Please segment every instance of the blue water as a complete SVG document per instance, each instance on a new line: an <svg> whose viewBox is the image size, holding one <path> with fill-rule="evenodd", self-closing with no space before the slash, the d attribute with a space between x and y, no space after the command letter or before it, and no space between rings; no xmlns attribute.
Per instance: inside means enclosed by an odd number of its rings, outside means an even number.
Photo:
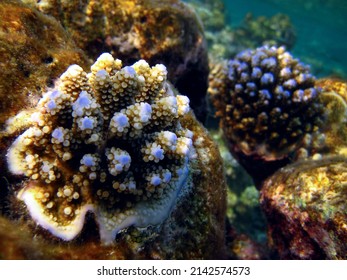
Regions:
<svg viewBox="0 0 347 280"><path fill-rule="evenodd" d="M250 12L255 16L271 16L277 13L283 13L288 15L295 27L297 34L297 41L291 53L305 62L312 65L312 69L315 75L319 77L326 76L338 76L347 80L347 0L308 0L304 1L296 0L228 0L224 0L227 15L228 23L234 26L238 26L246 14Z"/></svg>

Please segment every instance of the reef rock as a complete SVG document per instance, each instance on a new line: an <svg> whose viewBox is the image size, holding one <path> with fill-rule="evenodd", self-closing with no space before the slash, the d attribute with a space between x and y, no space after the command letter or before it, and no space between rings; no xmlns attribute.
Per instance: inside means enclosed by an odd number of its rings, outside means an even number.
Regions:
<svg viewBox="0 0 347 280"><path fill-rule="evenodd" d="M232 234L233 239L230 243L228 247L230 251L229 253L231 258L231 259L246 260L258 260L269 259L269 254L263 246L257 243L246 235L244 234Z"/></svg>
<svg viewBox="0 0 347 280"><path fill-rule="evenodd" d="M154 1L150 0L141 1L137 0L106 0L100 1L90 0L82 2L78 0L70 1L46 0L39 1L25 0L24 2L34 4L41 12L54 16L66 28L80 48L84 50L90 58L95 59L103 52L110 52L113 56L122 60L125 65L129 65L140 59L144 59L151 65L162 63L168 68L168 78L182 94L188 95L191 101L191 105L199 119L203 119L205 107L204 98L206 93L208 72L207 49L202 25L194 12L189 6L177 0Z"/></svg>
<svg viewBox="0 0 347 280"><path fill-rule="evenodd" d="M342 155L347 156L347 83L341 80L329 78L325 78L317 81L316 86L322 88L322 93L320 97L322 104L324 105L326 117L326 123L324 131L324 146L318 151L322 154L338 154Z"/></svg>
<svg viewBox="0 0 347 280"><path fill-rule="evenodd" d="M269 237L272 245L282 259L347 259L347 213L346 209L347 191L347 162L345 157L337 156L332 156L317 160L311 160L301 161L285 167L278 171L264 182L261 192L261 204L269 224Z"/></svg>
<svg viewBox="0 0 347 280"><path fill-rule="evenodd" d="M56 20L37 11L23 4L19 1L11 0L5 0L0 2L0 63L2 71L0 73L0 96L1 100L0 107L1 112L0 121L1 128L10 115L14 115L20 110L29 105L34 105L40 97L41 90L52 84L53 79L55 78L71 64L76 61L85 66L86 60L81 50L77 49L74 43L70 38L68 34Z"/></svg>
<svg viewBox="0 0 347 280"><path fill-rule="evenodd" d="M66 242L86 239L119 249L119 255L129 254L118 247L130 247L135 258L214 258L224 256L224 247L225 184L219 154L205 132L190 113L189 100L186 96L175 94L175 89L167 80L167 69L162 63L151 67L143 60L122 68L122 62L104 52L92 66L88 75L79 65L73 65L57 80L54 88L43 94L33 112L25 130L12 144L7 155L9 169L13 174L27 177L15 192L26 206L28 220L36 222L40 227L33 230L37 234ZM11 209L15 212L21 208L14 203Z"/></svg>

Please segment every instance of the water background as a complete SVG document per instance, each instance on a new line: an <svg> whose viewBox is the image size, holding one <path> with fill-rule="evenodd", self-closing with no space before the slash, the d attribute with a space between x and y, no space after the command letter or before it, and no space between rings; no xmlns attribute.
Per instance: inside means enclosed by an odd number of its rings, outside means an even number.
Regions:
<svg viewBox="0 0 347 280"><path fill-rule="evenodd" d="M250 12L255 16L272 16L278 13L283 13L289 16L296 29L297 36L297 40L294 47L291 52L302 61L312 65L312 70L317 77L330 76L338 76L347 80L347 0L305 0L307 1L294 0L224 0L227 16L228 23L234 26L238 26L242 21L246 14Z"/></svg>

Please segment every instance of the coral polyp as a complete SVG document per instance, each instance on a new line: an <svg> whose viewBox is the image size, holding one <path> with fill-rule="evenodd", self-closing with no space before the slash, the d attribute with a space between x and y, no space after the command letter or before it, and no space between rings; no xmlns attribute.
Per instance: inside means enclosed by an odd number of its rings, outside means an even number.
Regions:
<svg viewBox="0 0 347 280"><path fill-rule="evenodd" d="M89 211L93 212L99 227L101 240L106 243L111 242L119 231L131 225L142 227L162 222L169 214L178 196L190 187L190 166L196 155L192 140L193 133L181 124L180 119L189 112L189 99L181 95L175 95L173 87L166 81L167 74L166 67L160 64L151 67L143 60L122 68L122 62L105 52L96 61L88 74L79 65L72 65L61 75L53 89L45 93L38 103L31 117L31 125L14 141L7 154L9 168L12 173L28 177L27 181L19 192L18 197L25 202L31 216L39 224L56 236L66 240L71 240L79 234L83 227L85 215Z"/></svg>

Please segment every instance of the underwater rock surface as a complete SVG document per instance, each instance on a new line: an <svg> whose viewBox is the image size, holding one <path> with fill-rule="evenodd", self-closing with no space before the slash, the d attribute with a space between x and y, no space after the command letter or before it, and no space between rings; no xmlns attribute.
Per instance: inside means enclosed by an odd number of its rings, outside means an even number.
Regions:
<svg viewBox="0 0 347 280"><path fill-rule="evenodd" d="M323 105L326 116L326 122L324 131L324 139L325 137L324 146L317 150L324 154L337 154L347 156L347 83L341 80L332 78L325 78L317 81L315 85L322 88L322 93L320 98Z"/></svg>
<svg viewBox="0 0 347 280"><path fill-rule="evenodd" d="M347 259L347 214L346 210L347 190L347 162L345 157L333 156L317 160L301 161L282 168L264 182L261 192L261 204L268 220L270 242L282 259Z"/></svg>
<svg viewBox="0 0 347 280"><path fill-rule="evenodd" d="M168 78L182 94L187 95L191 100L191 104L197 117L202 120L204 119L205 105L204 97L206 92L208 71L207 48L202 25L193 10L181 1L175 0L154 1L150 0L141 1L137 0L126 1L118 0L106 0L100 1L90 0L82 2L78 0L69 1L47 0L39 1L25 0L23 1L34 5L42 12L53 16L63 25L72 36L78 46L86 52L88 56L94 60L103 52L109 52L115 57L119 58L127 65L131 64L140 59L144 59L151 65L162 63L168 68Z"/></svg>
<svg viewBox="0 0 347 280"><path fill-rule="evenodd" d="M24 4L20 1L10 0L5 0L0 2L0 63L1 67L0 78L0 96L1 100L0 107L1 112L0 119L0 127L3 128L6 120L25 107L35 104L40 97L40 90L52 84L52 80L74 62L79 61L81 65L85 66L86 59L82 51L78 49L68 34L56 20L37 11Z"/></svg>

